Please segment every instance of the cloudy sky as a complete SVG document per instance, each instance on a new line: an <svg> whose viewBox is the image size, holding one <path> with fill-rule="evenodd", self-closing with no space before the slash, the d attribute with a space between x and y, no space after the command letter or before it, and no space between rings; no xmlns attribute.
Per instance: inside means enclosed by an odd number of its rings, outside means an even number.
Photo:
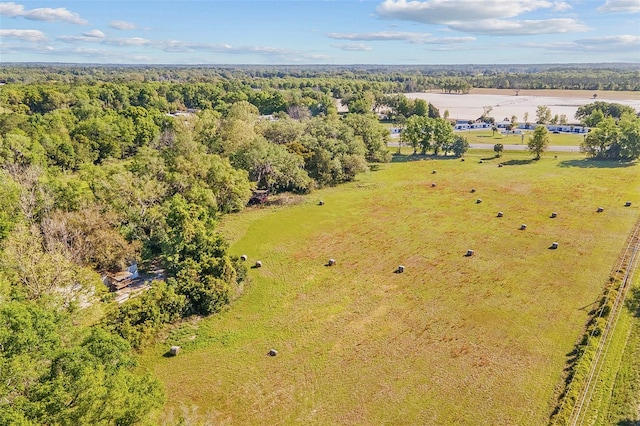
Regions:
<svg viewBox="0 0 640 426"><path fill-rule="evenodd" d="M132 0L127 1L87 0L65 1L40 1L0 2L0 62L45 62L151 64L459 64L627 62L640 63L640 0L346 0L340 1L294 0L258 1L234 0L174 0L170 1Z"/></svg>

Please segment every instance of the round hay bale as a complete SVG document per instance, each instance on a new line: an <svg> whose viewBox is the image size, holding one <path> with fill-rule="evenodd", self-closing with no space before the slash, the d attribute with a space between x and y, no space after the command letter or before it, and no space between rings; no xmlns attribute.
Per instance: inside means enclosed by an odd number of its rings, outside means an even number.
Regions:
<svg viewBox="0 0 640 426"><path fill-rule="evenodd" d="M482 203L482 199L477 199L476 202L476 204L478 204Z"/></svg>
<svg viewBox="0 0 640 426"><path fill-rule="evenodd" d="M329 258L327 265L330 266L334 266L336 264L336 260L332 258L330 260Z"/></svg>
<svg viewBox="0 0 640 426"><path fill-rule="evenodd" d="M476 188L471 188L470 192L473 193L477 192L476 191Z"/></svg>
<svg viewBox="0 0 640 426"><path fill-rule="evenodd" d="M241 255L240 259L243 261L247 261L248 257L246 254L242 254L244 255Z"/></svg>
<svg viewBox="0 0 640 426"><path fill-rule="evenodd" d="M557 212L552 212L550 216L550 218L556 218L557 216Z"/></svg>
<svg viewBox="0 0 640 426"><path fill-rule="evenodd" d="M319 207L320 206L324 205L324 201L322 200L321 199L318 203Z"/></svg>
<svg viewBox="0 0 640 426"><path fill-rule="evenodd" d="M171 346L169 352L171 356L177 356L179 353L181 349L181 347L179 346Z"/></svg>
<svg viewBox="0 0 640 426"><path fill-rule="evenodd" d="M432 174L436 174L436 170L432 170Z"/></svg>
<svg viewBox="0 0 640 426"><path fill-rule="evenodd" d="M625 204L625 207L629 207L633 204L632 203L631 201L627 201Z"/></svg>
<svg viewBox="0 0 640 426"><path fill-rule="evenodd" d="M402 265L399 265L397 269L398 274L399 273L403 273L405 269L406 268Z"/></svg>
<svg viewBox="0 0 640 426"><path fill-rule="evenodd" d="M554 250L558 248L558 244L557 242L553 242L549 248L551 249L555 249Z"/></svg>
<svg viewBox="0 0 640 426"><path fill-rule="evenodd" d="M527 226L526 224L521 224L520 228L518 229L522 230L526 230Z"/></svg>
<svg viewBox="0 0 640 426"><path fill-rule="evenodd" d="M436 187L436 183L434 182L435 183L431 183L431 187Z"/></svg>
<svg viewBox="0 0 640 426"><path fill-rule="evenodd" d="M470 257L474 255L475 254L474 250L469 250L471 249L467 250L466 254L465 255L466 257Z"/></svg>
<svg viewBox="0 0 640 426"><path fill-rule="evenodd" d="M268 356L272 356L273 357L277 356L278 353L277 350L273 349L270 349L267 354Z"/></svg>
<svg viewBox="0 0 640 426"><path fill-rule="evenodd" d="M258 268L262 267L262 263L259 259L257 262L256 260L255 267Z"/></svg>
<svg viewBox="0 0 640 426"><path fill-rule="evenodd" d="M463 158L460 160L463 162L466 160Z"/></svg>
<svg viewBox="0 0 640 426"><path fill-rule="evenodd" d="M499 211L497 214L498 219L499 218L503 217L503 212Z"/></svg>
<svg viewBox="0 0 640 426"><path fill-rule="evenodd" d="M598 213L600 213L604 211L604 208L602 207L598 207L597 210Z"/></svg>
<svg viewBox="0 0 640 426"><path fill-rule="evenodd" d="M500 163L498 165L499 168L503 167L503 165L504 164Z"/></svg>
<svg viewBox="0 0 640 426"><path fill-rule="evenodd" d="M483 162L483 160L480 160L479 163L482 164Z"/></svg>

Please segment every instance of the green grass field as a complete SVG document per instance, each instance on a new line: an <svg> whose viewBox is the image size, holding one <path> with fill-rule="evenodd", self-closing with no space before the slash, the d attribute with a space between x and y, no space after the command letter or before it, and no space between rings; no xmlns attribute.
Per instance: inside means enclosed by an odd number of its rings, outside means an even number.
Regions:
<svg viewBox="0 0 640 426"><path fill-rule="evenodd" d="M508 152L498 160L478 162L493 152L473 151L463 163L460 159L408 161L384 165L346 185L317 191L288 206L257 208L226 217L221 230L230 240L233 254L248 254L250 265L259 258L265 266L250 270L250 284L225 312L199 322L186 323L169 332L166 340L140 355L140 369L151 372L166 385L167 403L157 421L171 422L181 410L219 424L394 424L545 425L561 388L567 356L581 335L591 304L598 299L629 232L640 212L640 167L591 162L579 155L558 153L533 163L527 153ZM184 347L178 358L163 357L173 343ZM271 347L279 351L275 358L265 355ZM393 273L400 263L406 267L403 274ZM324 266L329 258L336 258L336 266ZM464 257L468 248L476 251L473 257ZM558 250L548 249L552 242L559 242ZM517 165L497 167L498 162Z"/></svg>
<svg viewBox="0 0 640 426"><path fill-rule="evenodd" d="M510 144L521 144L526 145L533 132L531 131L525 131L524 136L516 134L510 134L504 135L498 132L493 133L491 130L481 130L477 131L469 131L455 132L465 137L471 143L495 144L497 143ZM581 134L557 133L559 134L550 133L550 146L579 146L583 141L584 136Z"/></svg>

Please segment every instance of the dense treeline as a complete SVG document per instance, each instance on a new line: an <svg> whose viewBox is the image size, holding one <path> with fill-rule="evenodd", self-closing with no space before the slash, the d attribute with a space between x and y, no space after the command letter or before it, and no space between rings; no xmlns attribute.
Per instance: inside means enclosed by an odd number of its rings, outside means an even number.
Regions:
<svg viewBox="0 0 640 426"><path fill-rule="evenodd" d="M463 90L470 87L485 88L526 89L640 90L640 70L637 64L613 64L462 65L385 66L381 65L321 66L155 66L101 66L40 64L31 66L19 65L0 65L0 79L9 83L49 83L54 82L80 84L100 82L138 82L211 83L222 81L233 81L256 88L297 89L313 88L323 92L339 95L344 92L355 92L358 88L393 93L433 90Z"/></svg>
<svg viewBox="0 0 640 426"><path fill-rule="evenodd" d="M152 378L133 374L131 351L152 341L164 325L193 316L206 316L220 311L241 292L247 269L239 259L228 255L227 244L215 229L221 215L244 209L254 190L308 192L316 187L349 181L368 169L368 161L390 161L386 145L389 132L371 111L374 97L368 90L351 97L361 99L361 112L339 116L332 95L316 90L258 90L233 80L186 83L139 82L134 80L123 82L5 84L0 92L0 424L135 424L162 403L162 390ZM166 279L154 282L149 290L119 305L108 295L100 275L120 271L134 261L163 267Z"/></svg>

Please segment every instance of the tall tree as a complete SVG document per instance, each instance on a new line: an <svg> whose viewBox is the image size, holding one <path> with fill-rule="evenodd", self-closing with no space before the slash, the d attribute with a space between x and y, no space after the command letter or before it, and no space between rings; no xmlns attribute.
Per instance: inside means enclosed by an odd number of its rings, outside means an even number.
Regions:
<svg viewBox="0 0 640 426"><path fill-rule="evenodd" d="M455 156L460 157L464 155L468 151L469 147L469 143L466 138L460 135L455 135L451 148Z"/></svg>
<svg viewBox="0 0 640 426"><path fill-rule="evenodd" d="M546 126L537 126L533 134L529 139L528 144L528 148L531 153L536 155L535 159L538 160L547 147L550 141L549 133Z"/></svg>
<svg viewBox="0 0 640 426"><path fill-rule="evenodd" d="M386 148L389 137L389 131L386 127L379 123L378 119L372 114L350 114L343 120L353 131L355 136L361 138L366 148L366 160L373 162L388 162L391 158L390 154Z"/></svg>
<svg viewBox="0 0 640 426"><path fill-rule="evenodd" d="M552 118L551 111L549 107L544 105L539 105L536 110L536 123L539 124L546 124L550 122Z"/></svg>
<svg viewBox="0 0 640 426"><path fill-rule="evenodd" d="M413 147L415 154L419 147L423 156L431 147L431 142L434 129L433 128L433 120L428 117L412 116L407 119L402 135L403 141Z"/></svg>
<svg viewBox="0 0 640 426"><path fill-rule="evenodd" d="M432 147L434 150L434 154L438 155L439 150L441 149L445 150L445 156L448 151L450 146L454 139L453 127L450 122L444 119L440 118L436 118L432 119L433 127L432 139L433 137Z"/></svg>

